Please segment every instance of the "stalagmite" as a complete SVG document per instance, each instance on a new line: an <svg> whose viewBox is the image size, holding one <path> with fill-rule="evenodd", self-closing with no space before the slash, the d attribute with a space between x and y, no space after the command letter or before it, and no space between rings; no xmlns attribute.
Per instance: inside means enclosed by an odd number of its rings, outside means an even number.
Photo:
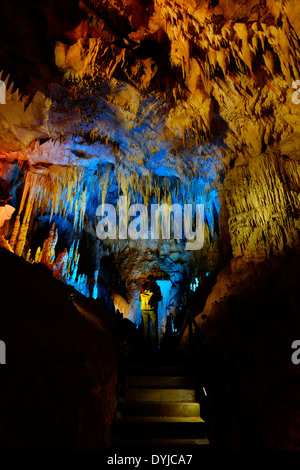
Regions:
<svg viewBox="0 0 300 470"><path fill-rule="evenodd" d="M58 254L52 267L53 276L58 279L64 281L66 281L67 277L67 272L68 256L69 256L67 248L66 247L63 251Z"/></svg>
<svg viewBox="0 0 300 470"><path fill-rule="evenodd" d="M37 263L41 262L42 252L41 247L38 247L36 251L36 252L35 256L34 261Z"/></svg>
<svg viewBox="0 0 300 470"><path fill-rule="evenodd" d="M22 223L19 230L18 237L15 248L15 253L20 256L22 255L26 240L27 234L29 228L30 220L34 203L34 199L37 186L38 175L34 173L32 174L30 173L27 178L28 178L27 185L30 187L26 204L25 212L23 216Z"/></svg>
<svg viewBox="0 0 300 470"><path fill-rule="evenodd" d="M55 248L58 238L58 229L55 229L55 224L53 224L49 233L49 237L44 241L41 257L41 263L45 265L50 269L52 270L53 265L55 258Z"/></svg>
<svg viewBox="0 0 300 470"><path fill-rule="evenodd" d="M27 252L26 257L26 261L30 262L31 260L31 250L30 248Z"/></svg>
<svg viewBox="0 0 300 470"><path fill-rule="evenodd" d="M27 178L26 177L25 186L23 192L20 206L14 225L13 231L10 240L10 245L14 251L16 245L17 239L19 233L20 225L20 219L22 211L23 211L27 195L29 190L29 186Z"/></svg>
<svg viewBox="0 0 300 470"><path fill-rule="evenodd" d="M11 246L7 240L6 240L2 234L0 234L0 246L4 248L13 253L13 250Z"/></svg>

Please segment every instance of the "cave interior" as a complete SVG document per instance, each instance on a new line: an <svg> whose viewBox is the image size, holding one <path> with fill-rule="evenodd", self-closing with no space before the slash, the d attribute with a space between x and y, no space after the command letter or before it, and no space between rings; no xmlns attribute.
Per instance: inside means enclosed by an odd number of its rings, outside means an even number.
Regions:
<svg viewBox="0 0 300 470"><path fill-rule="evenodd" d="M216 411L206 418L214 421L219 434L210 438L216 448L252 448L294 450L300 448L299 361L291 361L293 341L299 339L300 133L300 5L296 0L113 0L46 0L30 5L14 0L1 5L0 52L0 239L1 283L0 339L6 344L7 362L1 369L1 449L107 449L110 441L110 427L116 412L120 361L143 343L140 291L149 274L153 275L163 294L158 310L158 326L161 350L172 348L188 355L192 335L201 332L202 343L193 349L193 362L204 365L203 344L214 357L218 368L223 372L226 386L236 398L229 412L236 416L236 438L228 442ZM221 406L213 389L212 409ZM193 317L194 330L188 329Z"/></svg>

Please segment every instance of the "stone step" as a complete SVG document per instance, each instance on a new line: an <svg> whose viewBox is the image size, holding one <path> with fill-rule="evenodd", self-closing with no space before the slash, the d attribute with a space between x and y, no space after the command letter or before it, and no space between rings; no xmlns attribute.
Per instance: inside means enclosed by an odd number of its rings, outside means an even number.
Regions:
<svg viewBox="0 0 300 470"><path fill-rule="evenodd" d="M166 365L160 364L148 364L131 363L124 365L123 370L126 375L140 375L159 376L157 375L164 376L187 376L188 374L186 370L182 367L177 365L173 366Z"/></svg>
<svg viewBox="0 0 300 470"><path fill-rule="evenodd" d="M135 401L142 402L195 402L195 391L192 389L180 389L158 388L129 388L125 390L125 394L124 399L128 402L137 402Z"/></svg>
<svg viewBox="0 0 300 470"><path fill-rule="evenodd" d="M126 402L120 403L119 402L118 409L122 416L151 417L158 416L162 417L166 416L171 417L200 417L200 407L199 403L193 402L140 402L136 401Z"/></svg>
<svg viewBox="0 0 300 470"><path fill-rule="evenodd" d="M197 446L208 447L206 424L200 416L200 404L195 401L195 395L194 382L190 375L189 365L185 362L180 354L145 354L141 354L126 358L122 364L122 371L125 388L123 398L119 401L115 420L111 428L115 444L118 448L137 447L138 449L157 446L161 449L177 450L181 447L185 449Z"/></svg>
<svg viewBox="0 0 300 470"><path fill-rule="evenodd" d="M151 439L123 439L118 440L117 444L119 448L130 447L135 447L137 451L142 451L143 448L152 448L151 450L152 456L155 452L155 448L158 447L162 453L161 448L165 448L165 452L171 452L173 455L175 450L177 455L182 447L184 451L191 448L191 452L195 446L202 446L207 449L209 448L209 441L207 438L193 439L171 439L167 438L163 439L159 439L155 438Z"/></svg>
<svg viewBox="0 0 300 470"><path fill-rule="evenodd" d="M119 436L130 436L131 439L139 439L142 435L144 439L150 439L157 438L161 439L168 438L180 439L195 438L203 438L207 436L206 423L199 417L182 418L178 417L146 417L142 418L134 417L122 417L116 421L112 427L112 432Z"/></svg>
<svg viewBox="0 0 300 470"><path fill-rule="evenodd" d="M204 423L205 421L200 417L183 417L167 416L159 417L155 416L149 417L151 416L139 417L134 416L130 417L125 417L119 416L121 417L117 418L117 422L132 423Z"/></svg>
<svg viewBox="0 0 300 470"><path fill-rule="evenodd" d="M127 364L152 365L177 365L182 366L187 363L183 356L175 353L167 355L163 354L141 354L127 357L123 359L123 364Z"/></svg>
<svg viewBox="0 0 300 470"><path fill-rule="evenodd" d="M171 352L173 353L164 354L158 353L152 353L144 354L142 353L134 355L130 355L123 360L128 363L130 362L143 363L147 364L148 363L157 363L157 362L166 364L178 362L178 363L182 363L184 360L184 356L175 352Z"/></svg>
<svg viewBox="0 0 300 470"><path fill-rule="evenodd" d="M130 375L125 378L126 387L146 388L150 387L155 388L178 388L185 389L193 388L194 384L192 378L188 377L180 376L162 376L134 375Z"/></svg>

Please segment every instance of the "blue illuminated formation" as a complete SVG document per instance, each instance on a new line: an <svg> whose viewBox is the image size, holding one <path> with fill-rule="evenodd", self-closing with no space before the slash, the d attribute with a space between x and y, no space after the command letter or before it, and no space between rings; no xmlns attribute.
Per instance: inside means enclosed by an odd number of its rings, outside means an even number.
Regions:
<svg viewBox="0 0 300 470"><path fill-rule="evenodd" d="M53 103L49 112L49 124L58 129L61 119L59 108L63 107L65 117L70 116L70 125L65 118L63 135L58 136L56 141L50 140L36 147L30 154L30 169L26 176L24 191L24 203L19 212L20 227L16 226L12 236L15 253L24 255L29 261L39 262L46 256L43 252L43 243L53 222L58 233L57 243L52 241L53 274L86 296L95 299L103 297L107 304L111 304L111 296L115 293L123 298L123 314L138 324L141 319L137 296L139 287L136 280L153 269L160 275L168 274L169 281L161 281L164 292L164 301L160 308L160 328L165 328L166 313L174 310L178 297L186 294L180 290L184 278L194 291L207 271L208 256L206 247L218 238L219 228L218 175L221 168L221 143L180 145L164 137L164 130L167 114L166 102L154 94L145 98L137 94L135 112L128 111L124 120L124 115L116 105L104 99L100 94L128 92L120 88L110 89L108 85L99 92L82 88L79 97L70 98L61 87L53 87L51 96ZM117 210L120 196L126 196L129 204L145 204L150 218L152 204L179 204L183 213L185 204L191 204L194 210L197 204L203 204L205 226L203 255L186 251L185 231L182 238L174 237L174 216L171 217L171 239L151 239L152 220L150 220L148 239L100 239L97 235L96 228L100 218L96 216L97 208L105 203L113 205ZM32 226L36 232L33 239L42 241L28 249L25 243L31 236ZM77 113L80 118L74 127L76 134L71 134L73 118ZM34 224L26 224L25 213L29 220L34 220ZM116 211L116 224L119 228L119 212ZM195 210L191 229L195 230ZM138 93L131 88L130 93Z"/></svg>
<svg viewBox="0 0 300 470"><path fill-rule="evenodd" d="M136 260L143 259L143 253L153 253L147 256L150 263L134 267L134 272L138 276L138 270L148 272L154 262L164 272L170 275L170 281L162 281L165 294L164 301L159 311L161 330L165 327L167 312L171 310L175 301L170 302L170 290L174 299L185 270L193 261L192 255L185 252L185 240L151 240L151 222L149 226L149 240L114 239L98 240L96 233L97 221L96 213L99 205L107 203L117 208L120 195L127 195L128 204L145 204L150 216L152 204L179 204L183 209L185 204L190 204L194 207L198 204L204 204L205 239L215 239L218 232L218 221L219 211L218 194L215 186L216 172L212 164L208 149L200 147L187 157L186 153L181 159L164 149L153 154L147 153L147 166L139 166L116 161L114 155L103 146L98 147L100 152L95 158L95 144L81 143L76 138L69 146L71 155L80 155L80 166L64 166L54 165L47 169L39 169L39 175L31 176L36 188L33 212L38 222L40 209L43 215L41 220L49 219L49 224L54 221L58 230L58 244L56 254L59 246L68 250L67 260L61 266L60 278L86 296L95 299L103 296L109 304L109 296L106 289L124 275L119 271L111 278L110 266L103 265L102 260L112 255L113 267L120 257L129 250L136 255ZM128 318L137 323L140 321L140 313L134 295L129 300ZM195 290L200 280L196 276L190 290ZM46 185L51 171L51 188ZM191 174L191 167L194 175L192 179L187 178L186 174ZM82 161L82 154L92 156ZM89 264L88 273L85 267ZM202 172L204 166L206 171Z"/></svg>
<svg viewBox="0 0 300 470"><path fill-rule="evenodd" d="M159 286L161 290L162 296L162 300L158 305L158 322L159 334L161 335L165 332L166 326L167 318L169 314L171 290L172 286L172 282L169 280L160 280L156 281Z"/></svg>
<svg viewBox="0 0 300 470"><path fill-rule="evenodd" d="M195 291L199 284L199 280L196 276L194 283L191 283L190 286L190 290Z"/></svg>

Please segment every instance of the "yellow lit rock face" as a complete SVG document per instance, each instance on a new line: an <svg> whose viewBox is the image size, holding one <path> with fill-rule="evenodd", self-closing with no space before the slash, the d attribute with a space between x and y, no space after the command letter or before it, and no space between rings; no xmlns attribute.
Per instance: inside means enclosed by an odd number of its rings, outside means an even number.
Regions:
<svg viewBox="0 0 300 470"><path fill-rule="evenodd" d="M279 113L283 105L287 106L287 112L291 112L291 86L294 78L298 78L297 64L300 58L296 34L286 14L292 15L291 8L286 8L278 2L269 2L262 7L259 2L221 2L214 8L207 2L185 2L157 0L145 10L138 2L102 3L92 2L99 11L100 19L95 16L89 17L89 23L94 29L92 38L80 38L70 46L61 42L56 42L55 53L56 65L64 74L64 78L79 81L88 76L99 82L116 77L124 72L130 82L140 90L156 89L159 93L162 81L168 81L175 103L167 102L168 111L165 127L175 140L180 138L185 147L188 134L191 144L209 138L213 132L213 114L223 116L230 130L228 138L231 148L246 146L250 153L260 153L260 145L264 134L271 135L274 125L275 111ZM111 30L100 17L103 10L111 18L119 16L128 22L128 39L119 39L117 26ZM163 49L168 44L166 59L169 60L169 71L162 71L162 65L156 60L154 43ZM145 53L142 46L145 40L154 42ZM127 107L116 101L123 113Z"/></svg>
<svg viewBox="0 0 300 470"><path fill-rule="evenodd" d="M68 46L58 41L55 47L55 61L58 68L65 73L65 78L68 79L78 80L82 79L85 75L89 75L93 70L95 66L95 60L101 46L101 41L98 39L90 39L80 38L74 45Z"/></svg>
<svg viewBox="0 0 300 470"><path fill-rule="evenodd" d="M229 214L228 222L234 256L264 256L282 251L288 247L292 248L296 246L299 240L299 231L300 223L299 216L300 212L299 199L299 182L300 162L279 154L265 154L251 159L250 164L237 166L229 172L225 185L225 198Z"/></svg>
<svg viewBox="0 0 300 470"><path fill-rule="evenodd" d="M38 91L27 108L24 100L20 99L18 91L12 92L12 85L7 87L6 92L6 104L0 105L0 151L1 153L26 149L34 140L39 138L48 137L49 133L47 129L47 115L50 105L50 101L41 93ZM7 80L4 82L7 84Z"/></svg>

